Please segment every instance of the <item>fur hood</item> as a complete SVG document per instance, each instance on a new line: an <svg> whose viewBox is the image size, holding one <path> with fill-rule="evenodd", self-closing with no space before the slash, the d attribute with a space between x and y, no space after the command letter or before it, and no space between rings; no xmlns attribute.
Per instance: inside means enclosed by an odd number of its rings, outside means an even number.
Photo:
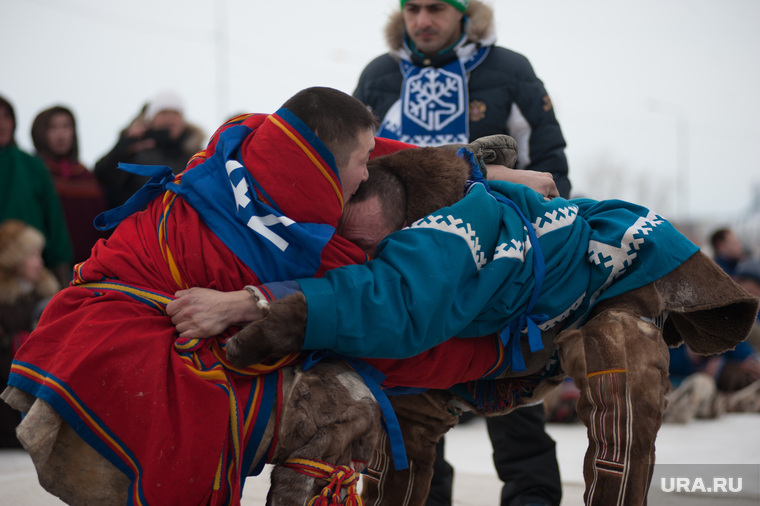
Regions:
<svg viewBox="0 0 760 506"><path fill-rule="evenodd" d="M493 21L493 9L488 5L478 0L471 0L471 1L465 13L469 21L466 26L467 39L470 41L480 41L492 37L495 29ZM391 51L397 51L401 49L404 39L404 34L405 30L403 16L401 9L391 14L385 29L385 33L386 41Z"/></svg>

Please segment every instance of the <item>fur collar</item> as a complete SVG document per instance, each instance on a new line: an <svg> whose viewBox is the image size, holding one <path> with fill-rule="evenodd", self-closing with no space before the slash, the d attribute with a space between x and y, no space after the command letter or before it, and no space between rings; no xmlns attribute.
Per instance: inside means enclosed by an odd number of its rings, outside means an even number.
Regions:
<svg viewBox="0 0 760 506"><path fill-rule="evenodd" d="M404 149L388 155L377 157L369 162L368 167L382 166L396 174L403 181L407 194L407 211L406 216L407 224L416 221L439 209L450 206L461 200L470 170L468 163L457 155L455 150L430 147L424 147L417 149Z"/></svg>
<svg viewBox="0 0 760 506"><path fill-rule="evenodd" d="M493 14L493 9L481 1L477 0L471 0L470 4L465 13L469 20L466 29L468 41L479 41L492 37L494 31ZM402 11L398 10L391 14L385 29L386 42L392 52L399 51L402 47L405 31Z"/></svg>

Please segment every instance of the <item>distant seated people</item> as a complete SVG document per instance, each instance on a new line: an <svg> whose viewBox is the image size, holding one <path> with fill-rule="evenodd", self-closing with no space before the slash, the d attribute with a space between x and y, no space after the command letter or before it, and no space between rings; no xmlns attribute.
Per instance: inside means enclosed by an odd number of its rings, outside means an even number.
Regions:
<svg viewBox="0 0 760 506"><path fill-rule="evenodd" d="M746 341L739 343L735 349L718 355L704 356L696 354L685 345L670 349L669 377L672 389L668 396L669 404L663 420L667 423L686 423L695 418L718 418L725 412L760 412L760 362L758 358L760 339L760 314L759 319ZM577 420L575 409L578 390L571 381L565 381L562 386L549 394L544 400L548 421L569 423ZM753 295L760 296L760 261L750 258L740 262L735 266L733 278L736 282ZM734 236L727 241L734 244L739 241ZM728 235L734 235L729 230Z"/></svg>
<svg viewBox="0 0 760 506"><path fill-rule="evenodd" d="M58 291L60 286L54 275L44 267L41 255L45 240L39 231L18 220L10 219L0 223L0 389L4 389L7 385L12 360L18 347L22 344L36 325L36 321L48 299ZM20 414L4 403L0 403L0 448L22 447L15 434L15 428L21 421Z"/></svg>
<svg viewBox="0 0 760 506"><path fill-rule="evenodd" d="M713 250L713 258L720 267L731 276L736 266L746 255L745 247L739 237L729 228L720 228L711 235L710 240Z"/></svg>
<svg viewBox="0 0 760 506"><path fill-rule="evenodd" d="M120 135L119 140L112 150L97 162L94 169L96 175L104 189L108 208L119 207L142 187L149 178L117 169L119 163L169 166L176 175L184 170L189 159L204 147L205 135L198 127L188 123L185 118L183 101L174 91L163 91L156 95Z"/></svg>
<svg viewBox="0 0 760 506"><path fill-rule="evenodd" d="M748 338L733 349L718 355L704 356L696 354L685 345L670 349L669 379L673 390L667 395L669 404L664 417L664 423L686 423L695 418L716 418L727 412L760 412L760 358L758 354L760 339L760 324L756 324ZM756 259L746 258L746 249L736 234L731 229L723 228L714 232L711 237L716 262L740 285L753 295L760 296L760 263Z"/></svg>
<svg viewBox="0 0 760 506"><path fill-rule="evenodd" d="M99 238L106 238L108 234L97 230L93 225L93 221L97 215L106 210L106 205L102 189L95 175L80 162L78 141L75 118L71 110L62 106L54 106L39 113L32 124L32 138L37 155L45 164L51 175L62 207L73 248L73 263L79 263L88 258L92 247Z"/></svg>
<svg viewBox="0 0 760 506"><path fill-rule="evenodd" d="M15 218L40 230L45 238L45 247L43 257L46 267L53 271L62 285L68 284L71 278L72 256L72 248L61 206L50 175L41 160L18 149L15 139L16 118L14 110L9 101L0 96L0 178L3 182L0 186L0 221L10 218Z"/></svg>
<svg viewBox="0 0 760 506"><path fill-rule="evenodd" d="M664 423L685 423L694 418L716 418L727 412L760 412L760 364L757 353L747 341L742 341L733 349L718 355L702 356L695 353L685 345L670 349L670 359L669 376L673 390L666 396L669 402L664 418Z"/></svg>
<svg viewBox="0 0 760 506"><path fill-rule="evenodd" d="M736 282L753 295L760 296L760 260L753 258L749 258L737 264L733 277ZM758 315L758 319L747 340L748 343L756 350L760 350L760 315Z"/></svg>

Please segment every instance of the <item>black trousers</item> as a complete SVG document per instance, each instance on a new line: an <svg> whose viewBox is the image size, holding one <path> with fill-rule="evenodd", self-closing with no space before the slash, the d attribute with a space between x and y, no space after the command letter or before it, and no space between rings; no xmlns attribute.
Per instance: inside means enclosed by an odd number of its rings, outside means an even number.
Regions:
<svg viewBox="0 0 760 506"><path fill-rule="evenodd" d="M556 506L560 504L562 494L559 467L556 456L556 442L545 432L545 417L543 404L518 409L504 416L486 418L489 437L492 443L494 465L498 475L503 483L500 506L520 506L532 503L544 503ZM437 453L431 487L426 506L451 506L454 468L443 458L445 439L441 438L436 449Z"/></svg>

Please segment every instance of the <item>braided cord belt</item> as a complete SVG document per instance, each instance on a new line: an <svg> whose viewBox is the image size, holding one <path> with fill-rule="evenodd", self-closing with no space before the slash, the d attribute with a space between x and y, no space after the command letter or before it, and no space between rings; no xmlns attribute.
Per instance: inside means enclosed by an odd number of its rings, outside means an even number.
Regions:
<svg viewBox="0 0 760 506"><path fill-rule="evenodd" d="M320 460L300 458L289 458L282 465L301 473L328 482L321 492L307 503L307 506L365 506L356 489L360 476L359 472L348 466L336 466ZM341 492L342 488L346 488L346 498L341 502Z"/></svg>

